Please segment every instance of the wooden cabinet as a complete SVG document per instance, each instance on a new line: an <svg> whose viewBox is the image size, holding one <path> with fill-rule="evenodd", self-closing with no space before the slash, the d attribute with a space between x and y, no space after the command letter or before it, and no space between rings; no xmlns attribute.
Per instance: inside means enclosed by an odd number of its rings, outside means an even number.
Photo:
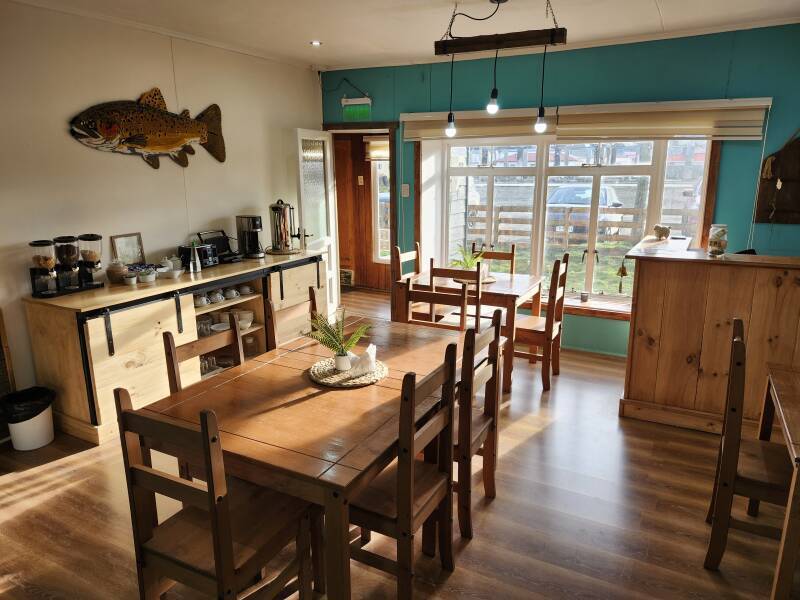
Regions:
<svg viewBox="0 0 800 600"><path fill-rule="evenodd" d="M624 396L620 403L620 415L703 430L719 431L726 396L733 318L744 320L747 351L745 418L755 423L759 417L766 386L767 363L800 364L800 259L750 256L742 256L711 259L699 250L655 251L651 242L646 250L634 248L629 256L636 261L628 361Z"/></svg>
<svg viewBox="0 0 800 600"><path fill-rule="evenodd" d="M297 337L310 329L307 307L297 310L293 307L299 307L309 300L309 287L317 287L318 311L322 314L327 314L327 290L325 286L325 265L321 264L308 265L270 274L269 283L269 294L275 308L276 322L276 335L278 343Z"/></svg>

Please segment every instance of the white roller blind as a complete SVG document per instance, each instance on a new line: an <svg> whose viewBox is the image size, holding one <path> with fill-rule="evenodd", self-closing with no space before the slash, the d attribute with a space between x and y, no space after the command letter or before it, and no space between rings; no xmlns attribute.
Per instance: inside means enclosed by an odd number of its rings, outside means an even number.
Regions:
<svg viewBox="0 0 800 600"><path fill-rule="evenodd" d="M771 105L771 98L734 99L567 106L546 109L546 115L552 131L561 139L611 138L618 139L651 139L700 138L718 140L761 140L766 112ZM455 113L457 132L456 138L525 136L533 134L532 126L536 116L536 109L501 110L495 117L489 117L485 111L465 111ZM401 115L405 140L442 139L447 122L447 113L410 113Z"/></svg>
<svg viewBox="0 0 800 600"><path fill-rule="evenodd" d="M365 156L367 161L390 160L390 153L389 140L388 136L364 136L365 150Z"/></svg>

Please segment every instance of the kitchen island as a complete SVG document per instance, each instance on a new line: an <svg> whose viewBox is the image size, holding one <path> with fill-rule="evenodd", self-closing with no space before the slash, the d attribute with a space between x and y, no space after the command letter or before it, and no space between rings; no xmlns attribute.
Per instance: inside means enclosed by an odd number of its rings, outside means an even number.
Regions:
<svg viewBox="0 0 800 600"><path fill-rule="evenodd" d="M169 392L163 337L164 331L172 331L176 344L181 345L198 339L197 317L236 306L254 312L254 323L241 334L253 338L254 352L261 353L277 345L264 323L266 302L272 300L277 314L306 300L309 286L325 288L325 268L320 254L307 252L287 256L269 255L262 259L215 266L175 279L158 279L151 284L140 283L135 286L107 283L105 287L52 298L25 298L25 306L38 382L57 391L54 412L57 426L67 433L97 444L116 437L116 415L113 396L114 387L124 387L130 390L135 407L140 407L165 397ZM254 293L213 304L195 307L193 294L247 284ZM200 358L181 362L181 379L186 386L201 380ZM305 319L279 319L278 336L296 336L306 325Z"/></svg>
<svg viewBox="0 0 800 600"><path fill-rule="evenodd" d="M798 366L800 361L800 258L733 254L710 258L704 250L688 249L689 241L647 238L628 252L627 258L635 262L632 309L624 393L619 406L620 416L715 432L720 431L725 403L733 318L744 319L747 354L744 419L752 423L758 422L767 384L767 363Z"/></svg>

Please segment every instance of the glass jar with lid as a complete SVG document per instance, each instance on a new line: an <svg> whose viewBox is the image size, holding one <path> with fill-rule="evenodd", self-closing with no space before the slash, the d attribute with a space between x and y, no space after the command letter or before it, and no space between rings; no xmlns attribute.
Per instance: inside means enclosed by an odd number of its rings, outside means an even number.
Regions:
<svg viewBox="0 0 800 600"><path fill-rule="evenodd" d="M712 256L718 256L723 255L726 251L728 243L728 226L725 224L712 224L710 228L708 242L708 254Z"/></svg>
<svg viewBox="0 0 800 600"><path fill-rule="evenodd" d="M77 266L80 256L78 244L78 238L74 236L61 236L54 238L55 248L55 253L58 264L63 268L72 269Z"/></svg>
<svg viewBox="0 0 800 600"><path fill-rule="evenodd" d="M33 268L43 270L50 272L54 271L56 263L55 246L53 240L35 240L29 243L32 250L32 258Z"/></svg>
<svg viewBox="0 0 800 600"><path fill-rule="evenodd" d="M99 266L102 260L102 236L97 234L83 234L78 236L78 243L80 254L80 260L92 266Z"/></svg>

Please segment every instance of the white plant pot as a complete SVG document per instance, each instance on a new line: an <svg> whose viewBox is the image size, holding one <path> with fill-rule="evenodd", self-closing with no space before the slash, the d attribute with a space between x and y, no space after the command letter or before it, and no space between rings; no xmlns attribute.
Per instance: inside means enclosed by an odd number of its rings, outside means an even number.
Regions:
<svg viewBox="0 0 800 600"><path fill-rule="evenodd" d="M335 358L335 366L336 370L341 372L349 370L351 367L351 363L349 355L342 356L336 355Z"/></svg>

